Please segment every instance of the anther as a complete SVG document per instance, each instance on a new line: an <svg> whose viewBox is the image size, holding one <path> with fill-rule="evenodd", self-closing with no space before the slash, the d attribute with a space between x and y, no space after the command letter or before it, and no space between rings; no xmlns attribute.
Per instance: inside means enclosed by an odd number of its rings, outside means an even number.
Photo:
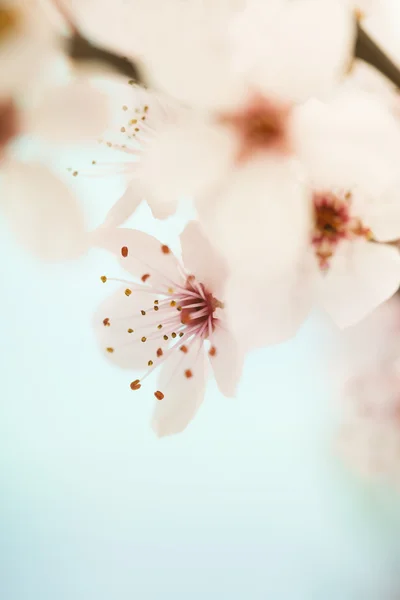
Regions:
<svg viewBox="0 0 400 600"><path fill-rule="evenodd" d="M180 336L182 338L184 335L183 331L182 333L181 331L179 334L179 338Z"/></svg>
<svg viewBox="0 0 400 600"><path fill-rule="evenodd" d="M108 353L112 353L114 352L114 348L110 347L107 347L106 350Z"/></svg>
<svg viewBox="0 0 400 600"><path fill-rule="evenodd" d="M192 371L190 369L186 369L184 373L186 378L191 378L193 375Z"/></svg>
<svg viewBox="0 0 400 600"><path fill-rule="evenodd" d="M142 317L143 316L147 315L145 314L147 313L143 310L141 310Z"/></svg>
<svg viewBox="0 0 400 600"><path fill-rule="evenodd" d="M128 255L128 247L124 246L121 249L121 254L125 259Z"/></svg>
<svg viewBox="0 0 400 600"><path fill-rule="evenodd" d="M103 325L106 326L110 326L110 320L109 318L105 318L103 321Z"/></svg>
<svg viewBox="0 0 400 600"><path fill-rule="evenodd" d="M154 311L158 311L159 309L159 308L156 304L154 307Z"/></svg>
<svg viewBox="0 0 400 600"><path fill-rule="evenodd" d="M154 395L158 401L159 399L160 401L164 399L164 395L161 391L157 391L154 394Z"/></svg>
<svg viewBox="0 0 400 600"><path fill-rule="evenodd" d="M162 324L159 324L157 327L157 329L160 329L158 330L162 329L163 325L162 327Z"/></svg>
<svg viewBox="0 0 400 600"><path fill-rule="evenodd" d="M139 381L138 379L131 382L130 387L133 390L137 390L141 388L140 379Z"/></svg>
<svg viewBox="0 0 400 600"><path fill-rule="evenodd" d="M129 297L131 294L132 292L128 287L125 291L125 295Z"/></svg>
<svg viewBox="0 0 400 600"><path fill-rule="evenodd" d="M182 345L180 348L180 351L184 352L182 353L187 353L188 351L188 349L186 345Z"/></svg>
<svg viewBox="0 0 400 600"><path fill-rule="evenodd" d="M155 299L154 302L154 304L159 304L159 300L157 299Z"/></svg>
<svg viewBox="0 0 400 600"><path fill-rule="evenodd" d="M157 355L157 357L161 357L163 355L163 351L162 348L158 348L156 353Z"/></svg>
<svg viewBox="0 0 400 600"><path fill-rule="evenodd" d="M217 351L215 347L213 346L212 346L209 351L209 356L213 357L216 356Z"/></svg>
<svg viewBox="0 0 400 600"><path fill-rule="evenodd" d="M150 276L151 275L147 273L143 275L142 276L141 278L142 282L146 282L147 280Z"/></svg>
<svg viewBox="0 0 400 600"><path fill-rule="evenodd" d="M104 283L107 281L107 277L103 275L103 276L100 277L101 281Z"/></svg>
<svg viewBox="0 0 400 600"><path fill-rule="evenodd" d="M162 253L167 254L171 253L170 252L170 248L166 245L162 245L161 248Z"/></svg>
<svg viewBox="0 0 400 600"><path fill-rule="evenodd" d="M141 340L143 343L146 342L147 339L144 335L141 339Z"/></svg>
<svg viewBox="0 0 400 600"><path fill-rule="evenodd" d="M133 334L134 330L130 328L126 331L131 334L132 332Z"/></svg>
<svg viewBox="0 0 400 600"><path fill-rule="evenodd" d="M163 338L164 340L168 340L168 336L166 335L164 335Z"/></svg>
<svg viewBox="0 0 400 600"><path fill-rule="evenodd" d="M153 361L151 360L148 361L148 365L150 368L153 364Z"/></svg>
<svg viewBox="0 0 400 600"><path fill-rule="evenodd" d="M176 306L176 302L175 300L171 300L170 305L171 307L175 307Z"/></svg>
<svg viewBox="0 0 400 600"><path fill-rule="evenodd" d="M178 335L174 332L172 332L171 336L174 340L177 336Z"/></svg>

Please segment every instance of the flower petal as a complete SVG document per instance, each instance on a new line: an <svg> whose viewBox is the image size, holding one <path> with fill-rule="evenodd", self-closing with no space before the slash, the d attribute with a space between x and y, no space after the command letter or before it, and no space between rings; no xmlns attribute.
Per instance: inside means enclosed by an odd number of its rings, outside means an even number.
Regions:
<svg viewBox="0 0 400 600"><path fill-rule="evenodd" d="M121 225L134 213L144 197L142 189L139 183L133 180L123 195L117 201L107 214L102 226L112 228Z"/></svg>
<svg viewBox="0 0 400 600"><path fill-rule="evenodd" d="M107 228L101 227L90 235L90 241L92 245L106 249L115 255L123 268L139 279L147 275L146 282L153 287L162 286L164 293L166 288L185 282L179 268L179 263L167 245L162 244L159 240L141 231L123 228Z"/></svg>
<svg viewBox="0 0 400 600"><path fill-rule="evenodd" d="M187 353L173 352L163 365L158 382L159 389L165 397L158 401L153 415L152 424L153 429L159 437L175 434L183 431L196 414L204 398L206 379L206 367L203 343L200 342L191 346Z"/></svg>
<svg viewBox="0 0 400 600"><path fill-rule="evenodd" d="M161 335L155 339L151 339L157 331L154 317L151 313L154 300L158 295L135 290L128 296L125 292L128 286L122 286L101 304L94 318L94 327L100 349L111 362L122 368L142 370L148 369L148 360L157 361L157 349L160 345ZM146 316L142 315L141 310L147 311ZM142 337L150 338L143 342Z"/></svg>
<svg viewBox="0 0 400 600"><path fill-rule="evenodd" d="M336 0L306 0L265 2L249 1L247 7L239 16L233 31L236 42L236 59L249 83L268 94L272 94L288 101L298 102L314 96L323 97L330 93L338 83L350 61L353 52L354 36L354 21L351 11Z"/></svg>
<svg viewBox="0 0 400 600"><path fill-rule="evenodd" d="M224 287L228 273L228 269L226 263L218 254L204 234L199 223L191 220L185 228L180 236L183 262L186 269L196 276L196 279L205 285L212 293L217 298L222 298Z"/></svg>
<svg viewBox="0 0 400 600"><path fill-rule="evenodd" d="M381 194L371 195L354 194L354 214L361 219L362 222L371 229L374 239L378 241L392 241L400 239L400 182L399 180L388 186Z"/></svg>
<svg viewBox="0 0 400 600"><path fill-rule="evenodd" d="M15 160L3 164L2 170L3 180L2 185L1 204L20 243L29 250L43 259L55 261L76 257L84 251L86 247L85 230L83 216L76 199L72 192L51 172L43 165L39 163L21 163Z"/></svg>
<svg viewBox="0 0 400 600"><path fill-rule="evenodd" d="M342 250L338 249L334 256L328 273L320 278L318 288L319 299L322 305L339 327L343 328L353 325L368 315L375 308L394 294L400 286L400 254L396 248L363 240L348 242L342 242Z"/></svg>
<svg viewBox="0 0 400 600"><path fill-rule="evenodd" d="M229 330L218 324L210 339L211 345L209 353L209 358L210 362L216 382L221 393L227 397L233 397L236 393L236 389L242 373L244 358L244 354L240 351L235 338Z"/></svg>
<svg viewBox="0 0 400 600"><path fill-rule="evenodd" d="M109 118L109 110L107 96L94 87L90 82L83 79L76 79L64 85L47 90L40 104L28 114L29 120L26 125L30 134L39 136L51 142L76 142L100 137L106 128Z"/></svg>

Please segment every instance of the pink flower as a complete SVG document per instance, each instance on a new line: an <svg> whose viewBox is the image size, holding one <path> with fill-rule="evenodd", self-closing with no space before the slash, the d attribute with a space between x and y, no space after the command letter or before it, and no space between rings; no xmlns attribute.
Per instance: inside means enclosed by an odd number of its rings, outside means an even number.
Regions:
<svg viewBox="0 0 400 600"><path fill-rule="evenodd" d="M219 389L226 396L233 396L240 375L243 358L227 325L224 314L223 292L227 274L226 268L202 234L197 222L189 222L181 236L183 265L177 260L168 247L153 237L137 230L123 229L99 229L93 235L93 244L109 250L117 256L120 263L137 281L113 279L124 284L100 307L95 319L95 327L101 348L107 357L120 367L145 371L144 375L131 383L131 389L136 391L143 387L148 376L160 366L157 388L154 392L157 402L152 424L157 435L162 436L181 432L192 419L203 401L206 381L206 353ZM102 281L110 280L103 275Z"/></svg>

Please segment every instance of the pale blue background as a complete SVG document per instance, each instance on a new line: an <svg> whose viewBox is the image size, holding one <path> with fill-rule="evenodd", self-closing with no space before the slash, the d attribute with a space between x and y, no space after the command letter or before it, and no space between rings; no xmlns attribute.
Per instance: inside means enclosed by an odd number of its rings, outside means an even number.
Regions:
<svg viewBox="0 0 400 600"><path fill-rule="evenodd" d="M330 418L330 385L321 366L329 340L315 322L309 322L294 341L277 348L260 351L249 358L237 399L223 399L211 383L206 400L194 423L182 435L158 441L148 426L153 403L151 393L134 394L129 390L130 374L109 366L98 351L91 328L91 314L107 291L98 278L117 269L111 257L94 252L77 263L41 266L14 244L4 222L1 226L0 323L2 355L0 385L0 439L1 483L0 516L1 600L266 600L378 600L399 598L399 530L396 512L397 497L361 486L339 465L331 450L333 424ZM112 198L111 189L95 181L84 199L91 226L99 222ZM152 226L148 212L142 208L136 222L172 244L183 222Z"/></svg>

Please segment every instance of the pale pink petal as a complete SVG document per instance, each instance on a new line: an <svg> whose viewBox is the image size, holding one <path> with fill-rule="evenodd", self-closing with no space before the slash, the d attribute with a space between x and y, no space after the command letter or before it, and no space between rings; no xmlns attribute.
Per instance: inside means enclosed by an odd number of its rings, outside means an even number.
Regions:
<svg viewBox="0 0 400 600"><path fill-rule="evenodd" d="M239 348L235 338L231 332L222 324L218 324L210 339L211 345L209 353L209 359L216 382L220 391L224 396L229 397L235 396L237 387L242 373L244 358L244 354Z"/></svg>
<svg viewBox="0 0 400 600"><path fill-rule="evenodd" d="M362 220L363 223L371 229L374 239L380 241L391 241L400 239L400 179L396 181L383 190L382 193L374 195L365 195L354 193L354 204L353 213Z"/></svg>
<svg viewBox="0 0 400 600"><path fill-rule="evenodd" d="M355 90L347 89L336 96L335 100L328 104L312 100L294 111L293 128L293 135L296 141L296 149L315 186L320 187L352 189L356 187L366 194L371 195L379 194L398 177L398 156L400 149L400 128L394 117L374 95Z"/></svg>
<svg viewBox="0 0 400 600"><path fill-rule="evenodd" d="M157 239L139 230L120 228L107 228L101 227L92 233L90 237L91 245L103 248L113 253L118 259L122 267L137 278L142 279L148 284L154 287L162 286L162 290L184 282L177 259L170 250L168 246L164 244Z"/></svg>
<svg viewBox="0 0 400 600"><path fill-rule="evenodd" d="M204 284L212 293L217 298L222 298L224 287L228 273L228 269L226 263L218 254L204 234L199 223L195 221L191 221L185 228L180 237L181 241L183 263L185 267L190 273L195 275L197 280Z"/></svg>
<svg viewBox="0 0 400 600"><path fill-rule="evenodd" d="M296 165L289 160L271 160L261 157L235 170L219 194L211 195L206 202L197 203L204 230L216 248L226 260L232 270L238 269L242 272L258 278L263 277L267 280L293 265L308 243L311 217L309 191L301 182Z"/></svg>
<svg viewBox="0 0 400 600"><path fill-rule="evenodd" d="M310 273L303 266L299 265L297 273L283 271L272 279L265 276L262 263L260 263L260 274L258 278L239 270L234 272L226 287L225 298L226 312L228 324L244 352L252 348L277 344L285 341L293 337L309 315L312 305L313 284ZM264 269L268 271L268 264Z"/></svg>
<svg viewBox="0 0 400 600"><path fill-rule="evenodd" d="M236 58L249 84L255 85L267 94L297 102L313 96L326 97L339 82L349 64L353 52L354 34L354 21L351 11L336 0L296 0L296 2L261 2L257 1L248 3L248 7L238 18L234 32L236 43Z"/></svg>
<svg viewBox="0 0 400 600"><path fill-rule="evenodd" d="M158 389L165 397L157 402L152 421L152 427L156 434L161 437L178 433L184 430L196 414L204 399L206 379L206 367L203 343L192 345L187 353L175 352L168 358L162 368L158 382Z"/></svg>
<svg viewBox="0 0 400 600"><path fill-rule="evenodd" d="M20 243L29 250L43 259L56 261L76 257L84 251L86 246L84 219L76 198L69 188L64 184L50 171L43 165L39 163L22 163L10 160L2 166L3 181L0 205L4 211Z"/></svg>
<svg viewBox="0 0 400 600"><path fill-rule="evenodd" d="M94 318L94 328L100 349L106 358L121 368L134 369L145 371L148 367L148 362L157 360L156 351L160 344L160 335L155 339L151 339L157 330L155 322L156 318L154 311L152 316L153 301L158 295L132 289L130 295L125 294L130 284L126 284L115 292L101 304ZM145 342L141 342L143 337L147 338ZM142 310L146 311L146 315L142 315Z"/></svg>
<svg viewBox="0 0 400 600"><path fill-rule="evenodd" d="M103 226L111 228L112 227L117 227L125 222L135 211L143 199L144 197L140 184L133 180L123 195L117 201L109 211L103 223Z"/></svg>
<svg viewBox="0 0 400 600"><path fill-rule="evenodd" d="M222 179L229 175L234 156L237 148L233 134L225 128L202 119L189 119L183 119L175 126L168 126L158 131L156 136L146 146L141 154L141 161L138 167L138 175L142 183L151 194L154 200L169 205L178 201L181 196L195 196L203 194Z"/></svg>
<svg viewBox="0 0 400 600"><path fill-rule="evenodd" d="M109 109L107 96L93 86L90 82L83 79L76 79L67 84L48 89L36 108L28 114L29 121L25 124L29 133L53 142L65 142L63 143L82 141L99 138L107 127L109 116Z"/></svg>
<svg viewBox="0 0 400 600"><path fill-rule="evenodd" d="M342 248L337 250L333 258L328 272L325 276L321 274L318 289L318 294L321 305L329 314L339 327L345 327L353 325L365 317L380 304L391 297L400 286L400 256L397 248L359 240L361 241L342 242Z"/></svg>

